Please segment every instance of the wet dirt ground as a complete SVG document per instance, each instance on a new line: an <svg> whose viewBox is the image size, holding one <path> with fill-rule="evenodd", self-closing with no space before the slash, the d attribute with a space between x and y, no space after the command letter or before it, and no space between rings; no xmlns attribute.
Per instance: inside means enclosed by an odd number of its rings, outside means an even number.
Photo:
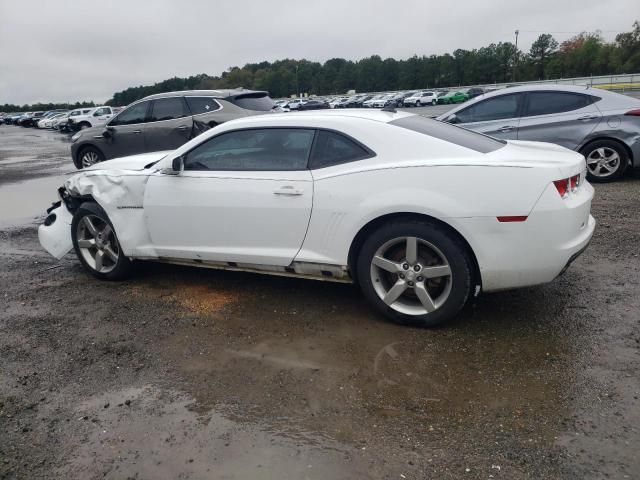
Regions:
<svg viewBox="0 0 640 480"><path fill-rule="evenodd" d="M237 273L143 264L133 279L118 283L98 282L84 273L71 253L58 262L38 247L35 221L51 200L65 171L71 171L66 135L0 125L0 409L0 479L64 478L69 479L358 479L524 479L537 478L587 479L640 478L640 174L617 183L597 186L593 212L599 223L591 246L562 277L545 286L485 296L444 329L420 330L391 325L371 310L352 286Z"/></svg>

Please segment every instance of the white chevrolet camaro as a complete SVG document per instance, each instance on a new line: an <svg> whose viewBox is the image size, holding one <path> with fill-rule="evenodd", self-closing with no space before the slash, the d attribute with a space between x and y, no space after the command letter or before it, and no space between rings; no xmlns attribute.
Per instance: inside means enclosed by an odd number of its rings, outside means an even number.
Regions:
<svg viewBox="0 0 640 480"><path fill-rule="evenodd" d="M505 142L407 112L359 110L355 109L255 116L228 122L198 136L175 151L143 154L100 163L69 178L59 190L61 205L54 204L39 231L40 244L58 259L73 248L83 266L98 279L121 279L130 273L133 260L147 260L357 283L373 306L395 322L428 327L453 318L474 294L539 284L552 281L587 247L596 224L589 212L594 189L585 180L585 157L567 149L546 143L510 141Z"/></svg>

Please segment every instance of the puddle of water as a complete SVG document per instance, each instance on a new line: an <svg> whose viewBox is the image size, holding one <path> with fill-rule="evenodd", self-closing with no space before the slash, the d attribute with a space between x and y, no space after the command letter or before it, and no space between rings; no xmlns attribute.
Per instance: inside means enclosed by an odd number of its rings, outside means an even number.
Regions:
<svg viewBox="0 0 640 480"><path fill-rule="evenodd" d="M0 185L0 228L4 228L25 225L45 215L46 209L54 202L58 200L57 189L66 180L67 176L57 175Z"/></svg>
<svg viewBox="0 0 640 480"><path fill-rule="evenodd" d="M302 431L282 432L257 424L233 421L214 409L198 415L191 407L196 401L187 396L147 386L113 392L92 398L77 407L75 421L82 423L85 440L66 465L55 476L61 478L144 478L165 479L188 478L245 479L251 478L270 479L294 478L299 479L346 479L369 478L365 462L360 451L324 437Z"/></svg>

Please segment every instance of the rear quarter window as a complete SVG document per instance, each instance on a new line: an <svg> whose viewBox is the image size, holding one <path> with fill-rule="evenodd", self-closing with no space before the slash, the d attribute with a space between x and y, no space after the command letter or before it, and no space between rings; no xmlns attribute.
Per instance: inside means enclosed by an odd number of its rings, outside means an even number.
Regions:
<svg viewBox="0 0 640 480"><path fill-rule="evenodd" d="M413 115L389 122L392 125L407 129L461 146L483 154L490 153L503 147L506 142L450 124L427 118L417 115Z"/></svg>

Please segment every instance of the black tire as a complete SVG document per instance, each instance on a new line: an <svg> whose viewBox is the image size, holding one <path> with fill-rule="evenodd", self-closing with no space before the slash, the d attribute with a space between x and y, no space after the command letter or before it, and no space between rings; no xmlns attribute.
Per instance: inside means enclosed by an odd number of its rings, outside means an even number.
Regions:
<svg viewBox="0 0 640 480"><path fill-rule="evenodd" d="M87 122L80 122L82 123L78 124L78 130L83 130L89 128L91 128L91 124Z"/></svg>
<svg viewBox="0 0 640 480"><path fill-rule="evenodd" d="M417 101L415 105L417 107L421 107L421 102L419 101Z"/></svg>
<svg viewBox="0 0 640 480"><path fill-rule="evenodd" d="M80 262L87 271L96 278L103 280L120 280L126 278L131 274L132 266L131 262L123 253L121 248L114 228L106 213L97 203L91 202L85 202L78 208L74 214L71 226L72 239L75 252ZM92 255L91 251L87 249L81 249L79 242L85 239L80 238L81 234L81 229L85 229L84 224L81 228L81 221L83 224L87 216L94 226L98 229L103 226L109 226L110 230L108 238L103 239L110 245L112 252L117 253L117 260L115 261L108 259L104 261L105 271L97 271L94 265L89 264L82 250L88 251L88 255Z"/></svg>
<svg viewBox="0 0 640 480"><path fill-rule="evenodd" d="M590 182L597 183L606 183L615 181L619 179L624 175L629 163L629 158L625 147L616 141L610 140L596 140L585 145L579 152L584 156L587 163L587 178ZM618 161L615 170L610 173L605 171L602 175L595 175L591 169L603 172L603 168L590 166L589 162L595 157L597 157L600 150L606 153L613 151L618 155Z"/></svg>
<svg viewBox="0 0 640 480"><path fill-rule="evenodd" d="M436 106L437 104L437 100L434 99L432 102L432 106Z"/></svg>
<svg viewBox="0 0 640 480"><path fill-rule="evenodd" d="M393 322L400 324L418 327L432 327L443 324L456 316L464 306L471 295L472 281L472 262L462 241L446 229L434 223L426 221L398 220L387 224L372 233L365 241L358 254L356 267L358 283L364 295L371 304ZM419 241L426 242L440 251L450 268L450 276L445 280L450 286L449 292L440 305L433 311L420 314L409 314L401 312L385 303L376 291L376 287L381 287L381 279L376 280L378 285L374 286L372 260L377 251L396 239L415 236ZM405 299L409 302L418 301L413 291L403 293L399 300ZM389 282L391 283L397 280L397 276ZM423 267L425 272L429 264ZM412 268L406 271L411 272Z"/></svg>
<svg viewBox="0 0 640 480"><path fill-rule="evenodd" d="M105 156L100 150L95 147L91 146L86 146L81 149L78 154L76 159L74 161L75 166L79 169L86 168L96 163L101 162L105 160ZM94 160L92 164L90 159L95 157L95 162Z"/></svg>

